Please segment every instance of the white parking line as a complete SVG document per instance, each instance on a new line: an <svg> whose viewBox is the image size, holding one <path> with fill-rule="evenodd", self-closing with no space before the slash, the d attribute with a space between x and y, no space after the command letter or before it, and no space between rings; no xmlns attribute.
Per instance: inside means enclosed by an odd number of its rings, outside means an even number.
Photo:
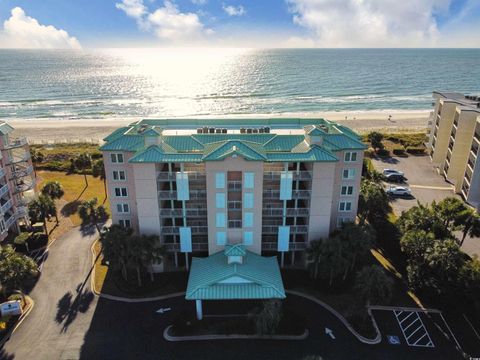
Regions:
<svg viewBox="0 0 480 360"><path fill-rule="evenodd" d="M393 312L408 346L417 347L429 347L433 348L434 345L425 326L424 325L417 311L404 311L394 310Z"/></svg>

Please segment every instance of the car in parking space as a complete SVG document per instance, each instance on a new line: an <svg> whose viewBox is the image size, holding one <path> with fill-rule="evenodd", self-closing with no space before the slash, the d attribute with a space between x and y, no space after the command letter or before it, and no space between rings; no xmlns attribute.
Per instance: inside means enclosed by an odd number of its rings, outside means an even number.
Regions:
<svg viewBox="0 0 480 360"><path fill-rule="evenodd" d="M386 175L385 174L385 179L387 182L400 183L404 182L405 180L405 178L403 174L391 173Z"/></svg>
<svg viewBox="0 0 480 360"><path fill-rule="evenodd" d="M386 189L386 193L391 196L408 197L412 196L411 195L411 189L407 187L401 186L391 186Z"/></svg>
<svg viewBox="0 0 480 360"><path fill-rule="evenodd" d="M383 175L386 176L394 174L404 176L404 172L398 170L392 169L384 169L383 171Z"/></svg>

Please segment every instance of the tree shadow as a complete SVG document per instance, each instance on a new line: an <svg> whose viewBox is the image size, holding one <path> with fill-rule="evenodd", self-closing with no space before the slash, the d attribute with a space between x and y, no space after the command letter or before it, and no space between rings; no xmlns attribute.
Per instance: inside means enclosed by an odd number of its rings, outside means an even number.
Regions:
<svg viewBox="0 0 480 360"><path fill-rule="evenodd" d="M97 230L94 224L88 223L86 224L82 223L80 227L80 230L83 236L90 236L94 235L97 231Z"/></svg>
<svg viewBox="0 0 480 360"><path fill-rule="evenodd" d="M7 353L4 349L0 349L0 359L3 360L11 360L15 359L15 355L10 353Z"/></svg>
<svg viewBox="0 0 480 360"><path fill-rule="evenodd" d="M62 324L63 322L62 332L66 332L68 328L73 322L76 318L79 313L85 313L89 309L90 305L94 298L94 294L88 289L83 292L84 283L80 283L77 289L77 294L75 298L73 298L73 294L71 292L67 292L57 303L57 313L55 319L57 323Z"/></svg>
<svg viewBox="0 0 480 360"><path fill-rule="evenodd" d="M78 208L82 202L77 199L77 200L72 201L64 205L62 209L61 208L61 213L64 217L68 217L74 214L78 211Z"/></svg>

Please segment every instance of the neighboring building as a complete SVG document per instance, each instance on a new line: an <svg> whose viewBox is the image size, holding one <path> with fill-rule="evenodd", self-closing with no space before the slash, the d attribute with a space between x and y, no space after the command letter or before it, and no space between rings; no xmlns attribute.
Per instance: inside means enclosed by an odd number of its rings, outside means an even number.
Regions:
<svg viewBox="0 0 480 360"><path fill-rule="evenodd" d="M0 122L0 241L3 241L8 235L9 231L18 232L21 224L28 225L27 198L33 195L35 184L35 177L31 160L28 143L25 138L15 139L10 136L14 129L5 122Z"/></svg>
<svg viewBox="0 0 480 360"><path fill-rule="evenodd" d="M159 234L162 243L170 253L169 262L178 266L184 266L189 253L200 256L212 255L224 250L226 245L243 244L249 253L275 256L281 253L282 264L304 264L304 251L310 241L326 237L344 221L354 221L356 216L363 157L364 145L353 131L345 127L323 119L221 119L204 120L174 119L170 120L143 120L118 129L104 139L106 143L102 147L113 223L129 227L142 234Z"/></svg>
<svg viewBox="0 0 480 360"><path fill-rule="evenodd" d="M480 167L479 163L480 131L480 97L463 95L456 93L446 93L434 92L433 95L436 101L434 110L429 121L429 140L430 156L434 165L438 167L439 171L455 188L455 192L461 194L467 202L478 209L480 208Z"/></svg>

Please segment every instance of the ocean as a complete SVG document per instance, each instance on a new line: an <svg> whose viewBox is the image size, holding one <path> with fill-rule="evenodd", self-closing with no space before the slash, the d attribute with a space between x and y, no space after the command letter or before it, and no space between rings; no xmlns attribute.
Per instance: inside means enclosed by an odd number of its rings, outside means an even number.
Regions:
<svg viewBox="0 0 480 360"><path fill-rule="evenodd" d="M98 119L181 116L241 114L275 114L335 111L402 110L422 110L431 108L433 89L478 94L480 89L480 49L99 49L78 51L64 50L0 50L0 120L17 119Z"/></svg>

